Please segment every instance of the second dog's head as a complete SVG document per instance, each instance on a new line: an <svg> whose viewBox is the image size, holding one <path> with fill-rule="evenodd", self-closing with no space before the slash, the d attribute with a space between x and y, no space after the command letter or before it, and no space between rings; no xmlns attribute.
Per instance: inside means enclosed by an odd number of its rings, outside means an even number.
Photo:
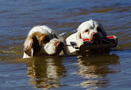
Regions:
<svg viewBox="0 0 131 90"><path fill-rule="evenodd" d="M28 56L32 57L40 54L40 55L44 54L51 55L58 55L61 51L62 49L63 51L64 43L59 40L56 36L52 39L48 34L44 34L40 32L35 32L30 35L32 36L28 36L25 41L24 46L24 51Z"/></svg>
<svg viewBox="0 0 131 90"><path fill-rule="evenodd" d="M101 24L96 21L92 20L88 20L90 21L86 21L79 25L78 29L76 30L78 30L77 33L77 37L78 39L87 38L91 41L99 39L107 35L103 28Z"/></svg>

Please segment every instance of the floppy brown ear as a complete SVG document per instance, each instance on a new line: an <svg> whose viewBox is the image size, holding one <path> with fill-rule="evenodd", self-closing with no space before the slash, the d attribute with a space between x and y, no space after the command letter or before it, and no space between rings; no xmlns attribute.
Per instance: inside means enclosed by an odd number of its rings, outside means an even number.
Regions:
<svg viewBox="0 0 131 90"><path fill-rule="evenodd" d="M81 33L78 31L76 34L76 39L81 39Z"/></svg>
<svg viewBox="0 0 131 90"><path fill-rule="evenodd" d="M40 48L39 43L36 37L35 36L33 37L27 37L26 41L25 39L24 48L24 52L29 56L33 57L36 53L40 51Z"/></svg>

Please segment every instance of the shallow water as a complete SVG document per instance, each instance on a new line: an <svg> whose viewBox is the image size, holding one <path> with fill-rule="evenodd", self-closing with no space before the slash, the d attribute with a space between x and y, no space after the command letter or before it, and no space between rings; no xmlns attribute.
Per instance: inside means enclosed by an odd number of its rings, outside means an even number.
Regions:
<svg viewBox="0 0 131 90"><path fill-rule="evenodd" d="M0 63L0 88L1 90L22 89L20 90L27 89L31 90L34 89L63 89L61 90L74 89L82 90L89 89L93 90L98 89L103 90L120 89L118 90L125 89L131 89L131 84L130 86L131 78L131 68L130 70L131 62L131 12L131 4L130 0L122 0L124 1L116 0L93 0L89 1L85 0L41 0L37 1L33 0L1 0L0 3ZM68 34L73 33L77 29L78 25L84 21L91 19L89 18L99 21L103 26L108 35L114 35L118 36L118 40L119 44L117 48L108 54L102 55L103 54L88 56L62 56L50 57L46 56L29 59L21 59L23 52L23 43L25 39L27 34L32 27L36 25L43 25L43 24L47 25L55 30L60 34L64 32L64 33Z"/></svg>

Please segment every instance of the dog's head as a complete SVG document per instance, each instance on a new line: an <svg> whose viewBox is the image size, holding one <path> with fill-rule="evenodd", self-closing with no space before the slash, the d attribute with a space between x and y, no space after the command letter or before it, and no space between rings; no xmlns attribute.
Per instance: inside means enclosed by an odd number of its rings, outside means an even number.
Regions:
<svg viewBox="0 0 131 90"><path fill-rule="evenodd" d="M53 39L51 39L49 43L48 43L44 46L44 50L50 55L58 55L61 51L62 49L63 51L64 43L59 40L55 38Z"/></svg>
<svg viewBox="0 0 131 90"><path fill-rule="evenodd" d="M32 57L36 55L37 54L41 53L51 55L55 55L60 53L64 46L64 45L60 40L56 38L56 37L55 35L53 40L48 34L44 34L40 32L34 32L31 36L27 36L27 39L25 40L24 47L24 51L28 56Z"/></svg>
<svg viewBox="0 0 131 90"><path fill-rule="evenodd" d="M87 38L91 40L92 41L97 39L101 39L102 37L106 36L106 33L103 28L101 24L96 21L92 20L88 20L90 21L86 21L79 25L78 29L76 30L78 30L77 33L77 37L78 39Z"/></svg>

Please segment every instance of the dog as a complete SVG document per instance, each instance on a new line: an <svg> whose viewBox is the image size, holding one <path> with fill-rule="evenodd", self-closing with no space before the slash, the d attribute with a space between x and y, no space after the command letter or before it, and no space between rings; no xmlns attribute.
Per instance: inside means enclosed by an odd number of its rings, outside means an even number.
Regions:
<svg viewBox="0 0 131 90"><path fill-rule="evenodd" d="M96 39L101 39L102 37L107 36L106 32L104 30L103 26L99 23L96 21L91 19L91 20L86 21L80 24L78 28L77 27L77 32L73 34L72 34L68 37L65 39L66 47L66 53L69 54L73 53L79 50L75 48L71 45L71 42L75 42L72 44L79 44L77 43L79 39L83 39L87 38L91 41L98 40Z"/></svg>
<svg viewBox="0 0 131 90"><path fill-rule="evenodd" d="M59 53L63 50L64 44L57 33L47 26L46 25L43 25L39 26L35 26L30 30L24 43L24 51L23 58L30 58L35 56L46 55L59 55Z"/></svg>

